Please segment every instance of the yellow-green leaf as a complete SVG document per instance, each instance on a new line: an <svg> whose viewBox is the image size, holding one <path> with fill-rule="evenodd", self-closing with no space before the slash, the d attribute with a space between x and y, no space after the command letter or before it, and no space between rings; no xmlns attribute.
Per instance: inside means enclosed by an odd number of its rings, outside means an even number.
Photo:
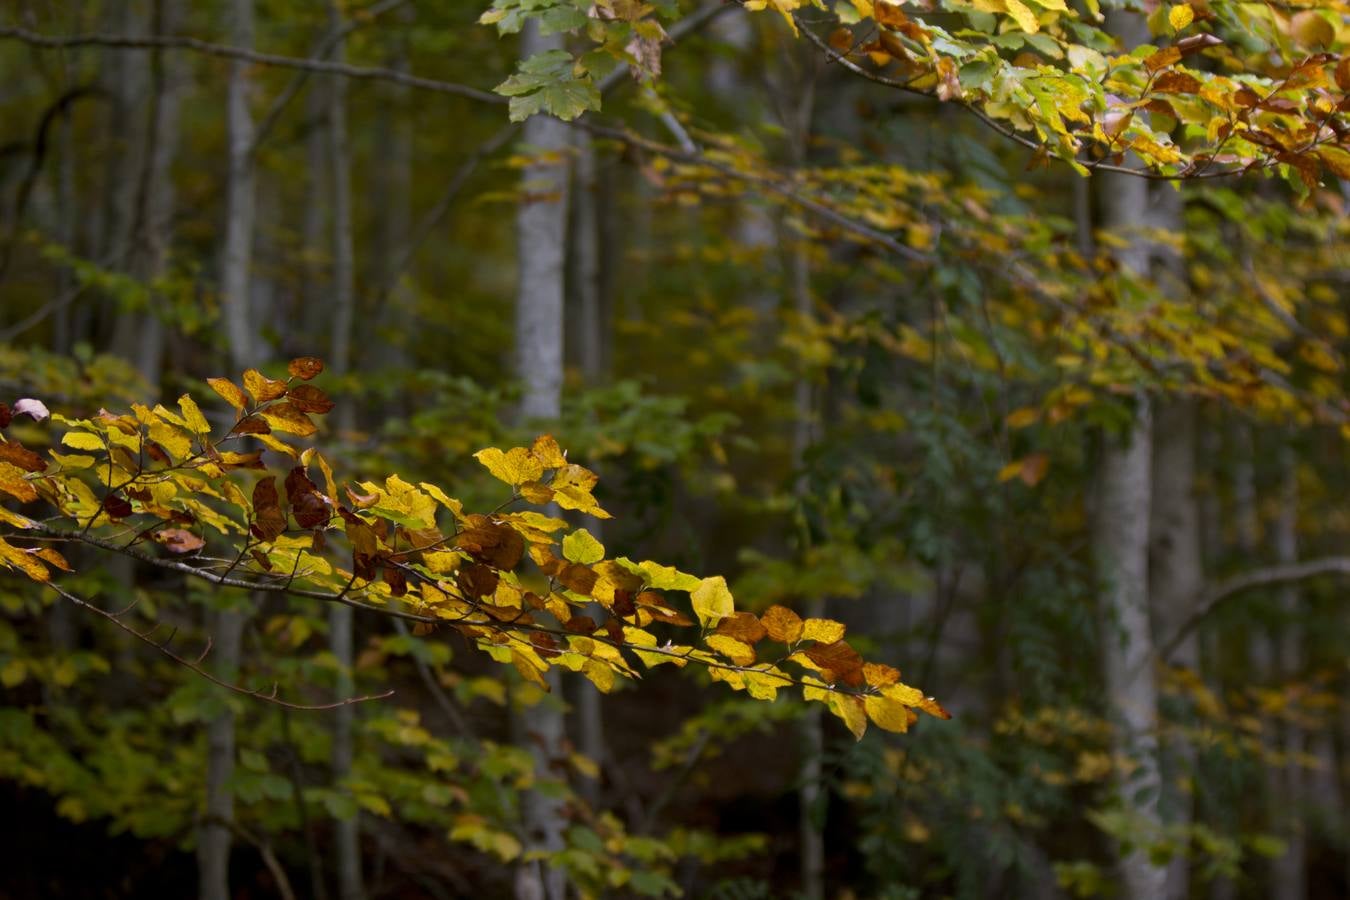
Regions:
<svg viewBox="0 0 1350 900"><path fill-rule="evenodd" d="M63 435L62 444L77 450L94 451L101 451L105 447L102 437L88 432L74 431Z"/></svg>
<svg viewBox="0 0 1350 900"><path fill-rule="evenodd" d="M1009 14L1017 23L1023 31L1033 34L1038 32L1040 27L1035 14L1022 0L1004 0L1005 6Z"/></svg>
<svg viewBox="0 0 1350 900"><path fill-rule="evenodd" d="M703 627L713 627L723 618L730 616L734 611L734 601L723 576L716 576L708 578L704 578L690 594L694 611Z"/></svg>
<svg viewBox="0 0 1350 900"><path fill-rule="evenodd" d="M589 564L598 562L604 558L605 548L589 531L584 528L580 528L565 537L562 542L563 557L574 563Z"/></svg>

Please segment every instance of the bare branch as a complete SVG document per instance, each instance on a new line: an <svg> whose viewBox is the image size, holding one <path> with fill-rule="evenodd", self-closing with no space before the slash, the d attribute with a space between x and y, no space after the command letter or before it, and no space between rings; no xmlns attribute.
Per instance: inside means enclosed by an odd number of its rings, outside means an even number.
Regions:
<svg viewBox="0 0 1350 900"><path fill-rule="evenodd" d="M59 36L45 35L20 27L0 26L0 39L16 40L32 46L50 49L92 47L126 50L175 49L195 52L210 56L281 68L338 75L360 80L386 81L436 93L460 96L486 103L505 105L509 99L488 91L462 84L418 76L388 68L353 65L318 59L307 59L255 51L244 48L214 43L190 37L162 35L136 37L91 33Z"/></svg>
<svg viewBox="0 0 1350 900"><path fill-rule="evenodd" d="M1205 590L1194 612L1162 646L1157 655L1161 658L1166 659L1187 635L1224 600L1251 589L1299 581L1330 574L1350 576L1350 556L1332 556L1289 563L1279 564L1248 571L1217 582Z"/></svg>
<svg viewBox="0 0 1350 900"><path fill-rule="evenodd" d="M290 702L277 698L277 684L268 692L251 689L220 679L204 669L202 665L210 651L213 642L209 639L201 655L194 662L169 649L169 639L162 642L154 640L151 636L158 626L148 631L139 631L121 620L120 615L101 608L67 591L55 583L49 582L45 585L62 597L82 608L96 613L174 662L216 685L236 693L292 710L303 711L323 711L369 701L386 699L395 692L390 690L380 694L351 697L331 703L310 705Z"/></svg>

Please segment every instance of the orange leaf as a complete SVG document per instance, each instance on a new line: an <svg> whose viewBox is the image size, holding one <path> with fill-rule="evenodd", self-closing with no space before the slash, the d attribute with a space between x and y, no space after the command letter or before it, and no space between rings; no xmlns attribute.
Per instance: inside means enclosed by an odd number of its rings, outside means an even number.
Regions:
<svg viewBox="0 0 1350 900"><path fill-rule="evenodd" d="M305 381L311 380L324 370L324 363L316 357L300 357L291 360L288 364L288 372L293 376Z"/></svg>
<svg viewBox="0 0 1350 900"><path fill-rule="evenodd" d="M793 611L780 605L774 605L765 611L761 617L761 621L769 637L776 641L787 644L796 643L801 637L804 626L802 619Z"/></svg>

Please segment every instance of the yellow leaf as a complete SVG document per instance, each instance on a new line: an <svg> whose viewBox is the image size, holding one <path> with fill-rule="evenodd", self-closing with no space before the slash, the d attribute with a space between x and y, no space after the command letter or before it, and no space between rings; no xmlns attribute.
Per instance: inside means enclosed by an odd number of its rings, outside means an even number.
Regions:
<svg viewBox="0 0 1350 900"><path fill-rule="evenodd" d="M247 399L242 390L230 380L223 378L208 378L207 383L215 392L234 408L241 411L247 407Z"/></svg>
<svg viewBox="0 0 1350 900"><path fill-rule="evenodd" d="M723 576L715 576L702 580L697 588L690 593L694 611L703 627L714 627L720 620L734 614L734 601Z"/></svg>
<svg viewBox="0 0 1350 900"><path fill-rule="evenodd" d="M604 559L605 547L584 528L580 528L565 537L562 542L562 549L564 557L573 563L592 564Z"/></svg>
<svg viewBox="0 0 1350 900"><path fill-rule="evenodd" d="M822 642L820 643L831 644L843 639L846 629L844 624L833 620L816 618L809 618L805 620L801 638Z"/></svg>
<svg viewBox="0 0 1350 900"><path fill-rule="evenodd" d="M262 403L279 398L285 394L287 389L286 382L268 378L255 369L247 369L243 376L245 387L257 403Z"/></svg>
<svg viewBox="0 0 1350 900"><path fill-rule="evenodd" d="M527 449L518 447L505 452L497 448L486 448L473 455L496 478L514 487L533 481L537 481L543 474L543 464Z"/></svg>
<svg viewBox="0 0 1350 900"><path fill-rule="evenodd" d="M1194 11L1189 5L1183 4L1172 7L1168 13L1168 19L1169 23L1175 31L1180 32L1189 26L1194 20Z"/></svg>
<svg viewBox="0 0 1350 900"><path fill-rule="evenodd" d="M98 435L87 432L74 431L63 435L62 444L77 450L94 451L102 451L105 445L102 438Z"/></svg>
<svg viewBox="0 0 1350 900"><path fill-rule="evenodd" d="M560 468L568 464L554 436L545 434L536 438L530 451L545 469Z"/></svg>
<svg viewBox="0 0 1350 900"><path fill-rule="evenodd" d="M15 568L21 571L32 580L46 583L49 579L49 572L45 565L33 554L11 545L0 538L0 562L10 568Z"/></svg>
<svg viewBox="0 0 1350 900"><path fill-rule="evenodd" d="M184 394L178 399L178 404L183 414L184 421L189 430L198 435L210 433L211 427L190 395Z"/></svg>
<svg viewBox="0 0 1350 900"><path fill-rule="evenodd" d="M864 679L868 685L875 687L883 687L898 683L901 674L899 670L891 666L877 663L864 663L863 668Z"/></svg>
<svg viewBox="0 0 1350 900"><path fill-rule="evenodd" d="M1018 24L1023 31L1034 34L1038 32L1040 27L1034 12L1021 0L1004 0L1008 13Z"/></svg>
<svg viewBox="0 0 1350 900"><path fill-rule="evenodd" d="M867 723L867 718L861 698L850 694L830 693L827 702L832 712L842 720L856 739L860 740L865 732Z"/></svg>
<svg viewBox="0 0 1350 900"><path fill-rule="evenodd" d="M600 660L592 658L587 660L581 670L582 674L595 685L595 687L603 693L609 693L613 690L616 678L613 668L608 664Z"/></svg>
<svg viewBox="0 0 1350 900"><path fill-rule="evenodd" d="M0 489L23 502L30 502L37 499L38 495L34 487L25 477L24 471L11 463L0 461Z"/></svg>
<svg viewBox="0 0 1350 900"><path fill-rule="evenodd" d="M908 731L911 713L907 707L896 701L883 696L869 696L864 699L865 710L868 717L878 726L889 731L903 733Z"/></svg>
<svg viewBox="0 0 1350 900"><path fill-rule="evenodd" d="M748 644L738 639L724 635L716 634L708 637L706 642L709 647L731 660L737 665L746 666L753 665L756 659L754 649Z"/></svg>
<svg viewBox="0 0 1350 900"><path fill-rule="evenodd" d="M926 699L923 693L916 688L902 683L897 683L882 688L881 692L882 696L909 707L916 707L923 703Z"/></svg>

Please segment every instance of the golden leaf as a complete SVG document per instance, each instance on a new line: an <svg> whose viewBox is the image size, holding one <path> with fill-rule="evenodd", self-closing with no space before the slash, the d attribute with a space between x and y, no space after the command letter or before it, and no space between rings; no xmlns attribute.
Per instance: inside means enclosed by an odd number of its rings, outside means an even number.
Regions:
<svg viewBox="0 0 1350 900"><path fill-rule="evenodd" d="M723 634L715 634L708 637L706 643L712 649L731 660L737 665L746 666L753 665L756 659L753 647L741 640Z"/></svg>
<svg viewBox="0 0 1350 900"><path fill-rule="evenodd" d="M842 623L833 620L817 618L807 618L804 623L801 638L813 640L826 644L832 644L839 641L845 636L846 626Z"/></svg>
<svg viewBox="0 0 1350 900"><path fill-rule="evenodd" d="M889 731L903 733L908 731L912 713L903 704L883 696L868 695L864 700L864 704L867 715L877 726Z"/></svg>
<svg viewBox="0 0 1350 900"><path fill-rule="evenodd" d="M238 410L243 411L248 405L246 397L241 389L231 381L225 378L208 378L207 382L210 387L231 406Z"/></svg>

